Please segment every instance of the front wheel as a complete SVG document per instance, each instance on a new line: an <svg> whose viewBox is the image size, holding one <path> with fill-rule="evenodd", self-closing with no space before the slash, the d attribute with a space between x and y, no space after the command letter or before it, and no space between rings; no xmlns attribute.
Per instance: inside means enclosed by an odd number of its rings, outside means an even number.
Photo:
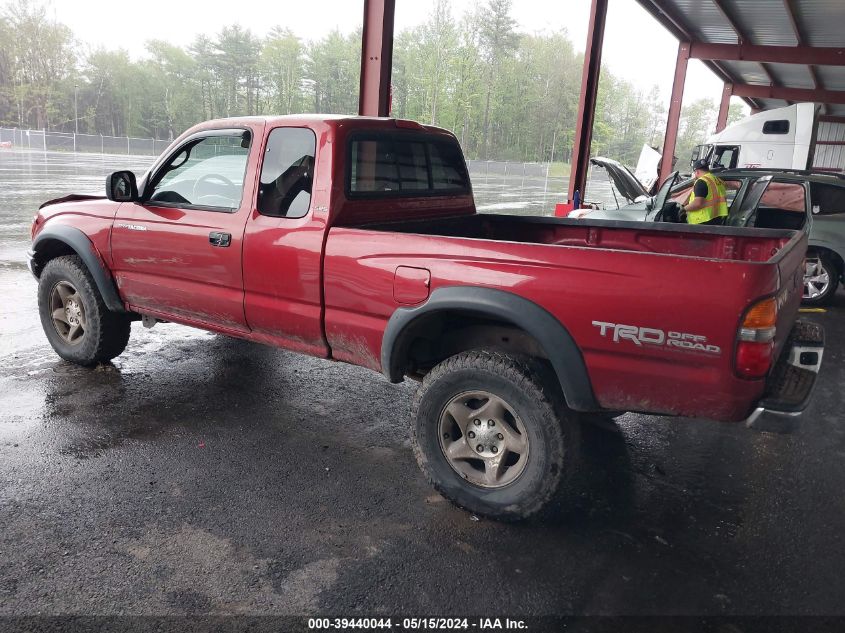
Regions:
<svg viewBox="0 0 845 633"><path fill-rule="evenodd" d="M43 329L51 345L59 356L69 361L86 366L108 361L120 354L127 346L130 330L130 320L127 315L115 313L108 310L90 273L80 258L74 255L55 258L47 263L39 279L38 294L39 311Z"/></svg>
<svg viewBox="0 0 845 633"><path fill-rule="evenodd" d="M839 283L839 271L831 257L825 253L812 252L807 254L804 265L804 288L802 302L806 305L824 305L830 302L833 298Z"/></svg>
<svg viewBox="0 0 845 633"><path fill-rule="evenodd" d="M445 360L426 375L414 401L412 441L418 464L432 485L454 504L475 514L501 520L525 519L543 510L556 495L575 467L575 457L579 449L576 418L563 406L551 381L542 377L542 367L532 361L497 352L469 351Z"/></svg>

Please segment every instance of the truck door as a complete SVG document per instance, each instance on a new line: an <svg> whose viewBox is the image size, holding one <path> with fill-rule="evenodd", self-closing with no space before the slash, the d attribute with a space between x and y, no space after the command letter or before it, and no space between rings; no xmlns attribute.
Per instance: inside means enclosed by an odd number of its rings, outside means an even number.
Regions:
<svg viewBox="0 0 845 633"><path fill-rule="evenodd" d="M329 184L314 185L316 146L316 135L311 129L303 127L278 127L269 132L262 157L258 187L245 231L243 260L246 319L254 337L275 345L317 356L328 357L328 348L323 334L322 273L323 244L326 230L326 200ZM312 190L323 195L322 206L312 202ZM326 156L330 151L330 145L324 145L320 156ZM328 177L328 167L323 167L324 173Z"/></svg>
<svg viewBox="0 0 845 633"><path fill-rule="evenodd" d="M253 195L258 146L252 139L262 137L263 123L245 128L208 130L191 135L152 169L137 203L124 203L119 207L112 230L111 243L115 277L123 295L134 310L179 321L215 326L226 330L243 331L247 329L243 306L242 250L243 232Z"/></svg>

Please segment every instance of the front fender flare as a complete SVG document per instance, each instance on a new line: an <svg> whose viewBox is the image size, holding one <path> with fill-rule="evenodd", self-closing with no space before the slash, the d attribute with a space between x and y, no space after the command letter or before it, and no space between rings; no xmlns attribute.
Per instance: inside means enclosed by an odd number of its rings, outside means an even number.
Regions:
<svg viewBox="0 0 845 633"><path fill-rule="evenodd" d="M94 245L85 233L74 227L61 224L54 226L46 226L34 239L31 250L28 254L30 259L30 269L36 277L40 276L41 269L46 262L39 261L39 246L43 249L51 241L57 241L63 243L69 247L80 257L92 276L102 297L104 302L110 311L122 313L126 311L113 279L104 264Z"/></svg>
<svg viewBox="0 0 845 633"><path fill-rule="evenodd" d="M398 308L389 319L382 341L381 360L383 373L392 382L400 382L403 378L404 360L411 342L407 334L416 320L440 312L461 312L509 322L528 333L538 341L552 365L558 379L568 406L576 411L594 411L600 409L595 398L581 351L568 331L552 314L532 301L509 292L489 288L467 287L446 287L436 289L425 303L416 307Z"/></svg>

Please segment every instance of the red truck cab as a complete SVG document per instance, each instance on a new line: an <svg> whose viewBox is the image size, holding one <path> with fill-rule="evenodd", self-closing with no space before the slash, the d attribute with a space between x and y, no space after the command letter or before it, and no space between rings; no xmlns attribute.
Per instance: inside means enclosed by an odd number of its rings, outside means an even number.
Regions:
<svg viewBox="0 0 845 633"><path fill-rule="evenodd" d="M760 427L793 423L808 404L823 353L823 334L819 327L797 322L806 236L799 232L711 227L688 227L477 214L465 162L455 137L445 130L394 119L305 115L217 120L198 125L179 137L138 182L130 172L116 172L106 180L107 197L73 196L43 204L34 224L30 266L39 281L39 306L45 334L61 357L87 366L118 356L127 344L131 319L167 320L374 369L395 383L409 377L422 381L414 406L413 443L420 466L438 490L457 504L483 515L508 519L527 517L547 507L576 463L578 421L586 416L631 411L742 421Z"/></svg>

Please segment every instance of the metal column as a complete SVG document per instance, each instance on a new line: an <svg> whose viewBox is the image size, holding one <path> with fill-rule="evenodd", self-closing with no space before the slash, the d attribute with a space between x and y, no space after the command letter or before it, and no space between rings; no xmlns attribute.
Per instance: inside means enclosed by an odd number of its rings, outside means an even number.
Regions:
<svg viewBox="0 0 845 633"><path fill-rule="evenodd" d="M573 201L575 190L579 191L583 200L589 164L592 134L598 90L603 42L608 4L608 0L592 0L590 19L585 53L578 113L577 117L568 194L569 202Z"/></svg>
<svg viewBox="0 0 845 633"><path fill-rule="evenodd" d="M671 174L673 165L681 111L687 67L689 58L690 42L680 42L679 46L670 105L668 113L666 130L660 167L660 182L664 180Z"/></svg>
<svg viewBox="0 0 845 633"><path fill-rule="evenodd" d="M363 23L359 102L359 115L378 116L388 116L390 112L390 91L394 26L395 0L364 0L364 19Z"/></svg>
<svg viewBox="0 0 845 633"><path fill-rule="evenodd" d="M725 83L724 85L716 127L716 133L718 133L725 129L729 112L730 101L733 91L733 83Z"/></svg>

